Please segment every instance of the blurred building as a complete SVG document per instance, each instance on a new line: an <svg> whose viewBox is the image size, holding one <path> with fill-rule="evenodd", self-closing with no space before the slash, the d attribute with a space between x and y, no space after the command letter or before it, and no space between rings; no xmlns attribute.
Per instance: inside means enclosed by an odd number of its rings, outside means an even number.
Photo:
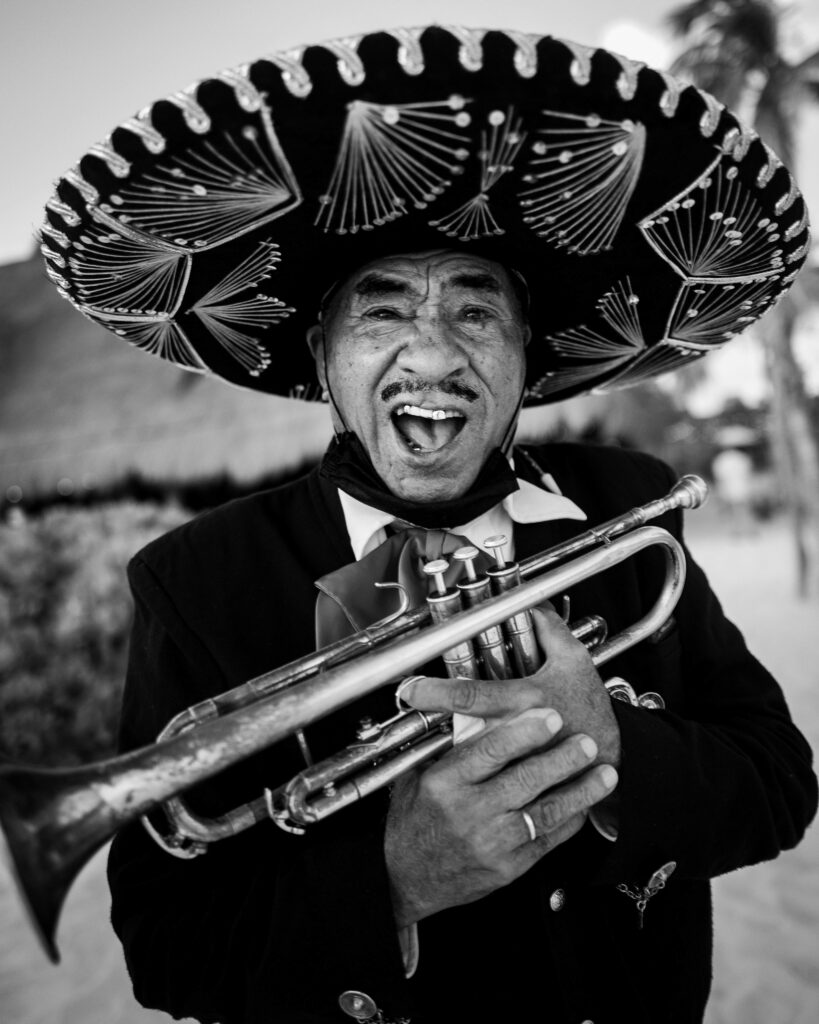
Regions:
<svg viewBox="0 0 819 1024"><path fill-rule="evenodd" d="M317 404L292 402L230 387L219 381L185 372L137 351L89 321L59 296L37 257L0 267L0 503L48 499L57 495L79 497L108 492L126 480L136 478L168 487L222 478L244 488L257 481L291 473L320 456L331 433L326 407Z"/></svg>

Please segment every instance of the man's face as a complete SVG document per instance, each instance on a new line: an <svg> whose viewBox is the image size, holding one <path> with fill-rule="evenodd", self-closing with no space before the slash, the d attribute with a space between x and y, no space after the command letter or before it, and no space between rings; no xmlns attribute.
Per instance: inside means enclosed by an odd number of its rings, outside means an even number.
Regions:
<svg viewBox="0 0 819 1024"><path fill-rule="evenodd" d="M378 473L394 494L408 500L425 502L455 498L468 491L490 451L501 444L513 419L523 386L525 370L524 348L529 335L506 269L496 262L472 255L448 251L387 257L358 269L338 291L325 318L326 343L322 347L320 327L311 330L310 341L322 385L330 387L335 427L353 430L368 452Z"/></svg>

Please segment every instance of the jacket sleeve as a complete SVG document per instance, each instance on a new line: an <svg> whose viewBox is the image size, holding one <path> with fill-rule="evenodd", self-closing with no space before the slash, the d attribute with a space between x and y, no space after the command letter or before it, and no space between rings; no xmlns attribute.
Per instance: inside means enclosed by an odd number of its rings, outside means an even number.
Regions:
<svg viewBox="0 0 819 1024"><path fill-rule="evenodd" d="M144 1005L205 1022L326 1022L346 1019L338 1009L338 996L347 989L368 992L389 1016L402 1016L406 984L393 920L383 853L383 823L379 815L358 813L358 808L312 828L307 836L288 835L266 821L228 840L213 843L206 854L191 860L179 860L158 849L138 823L128 827L115 838L108 861L113 924L123 946L136 997ZM149 566L138 557L128 569L136 609L122 715L121 746L126 751L149 743L177 711L228 687L202 639L194 635ZM237 794L282 779L265 773L298 770L295 757L276 752L204 784L197 809L209 814L238 804Z"/></svg>
<svg viewBox="0 0 819 1024"><path fill-rule="evenodd" d="M600 859L590 881L645 885L652 873L664 863L675 861L677 878L708 878L773 857L798 843L816 810L817 792L810 747L792 721L782 691L770 674L750 653L739 630L727 620L700 567L686 551L688 571L684 592L674 614L675 626L654 651L656 678L649 679L650 689L677 694L672 710L648 710L613 701L623 740L619 788L619 839L614 843L598 843ZM663 475L661 487L674 482L671 470L650 459L651 473ZM662 523L682 539L682 517L679 513Z"/></svg>

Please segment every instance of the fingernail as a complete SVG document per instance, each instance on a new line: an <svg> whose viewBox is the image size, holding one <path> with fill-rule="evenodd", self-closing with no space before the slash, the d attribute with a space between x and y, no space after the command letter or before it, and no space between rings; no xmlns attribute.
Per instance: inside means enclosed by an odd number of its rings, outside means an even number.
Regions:
<svg viewBox="0 0 819 1024"><path fill-rule="evenodd" d="M556 734L562 729L563 721L560 715L555 711L549 710L545 718L547 727L554 736Z"/></svg>
<svg viewBox="0 0 819 1024"><path fill-rule="evenodd" d="M601 770L601 777L605 786L610 789L614 787L618 780L618 774L615 768L610 765L604 765Z"/></svg>
<svg viewBox="0 0 819 1024"><path fill-rule="evenodd" d="M589 759L593 758L597 753L598 747L594 740L589 736L583 736L579 742L580 747Z"/></svg>
<svg viewBox="0 0 819 1024"><path fill-rule="evenodd" d="M396 704L399 710L403 710L405 705L410 703L409 697L413 694L414 684L423 677L417 675L408 677L398 686L395 692L395 698Z"/></svg>
<svg viewBox="0 0 819 1024"><path fill-rule="evenodd" d="M545 722L546 726L552 734L558 733L564 724L561 717L554 709L535 708L521 712L517 717L522 719L527 717L541 719Z"/></svg>

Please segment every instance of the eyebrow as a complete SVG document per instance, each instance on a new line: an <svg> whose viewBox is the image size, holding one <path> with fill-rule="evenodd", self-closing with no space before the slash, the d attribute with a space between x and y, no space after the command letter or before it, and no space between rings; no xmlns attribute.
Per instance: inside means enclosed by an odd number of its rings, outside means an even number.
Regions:
<svg viewBox="0 0 819 1024"><path fill-rule="evenodd" d="M394 294L399 294L403 295L410 294L414 291L405 281L377 272L371 272L362 277L353 288L353 295L362 298L371 298Z"/></svg>
<svg viewBox="0 0 819 1024"><path fill-rule="evenodd" d="M352 289L356 297L367 299L393 295L410 295L416 291L411 285L404 281L379 272L371 272L363 276ZM500 283L492 273L479 271L462 271L454 274L447 282L448 286L473 291L481 291L496 295L503 293Z"/></svg>
<svg viewBox="0 0 819 1024"><path fill-rule="evenodd" d="M478 271L461 271L447 281L450 286L458 287L474 291L482 291L494 294L500 294L502 290L499 280L491 273Z"/></svg>

